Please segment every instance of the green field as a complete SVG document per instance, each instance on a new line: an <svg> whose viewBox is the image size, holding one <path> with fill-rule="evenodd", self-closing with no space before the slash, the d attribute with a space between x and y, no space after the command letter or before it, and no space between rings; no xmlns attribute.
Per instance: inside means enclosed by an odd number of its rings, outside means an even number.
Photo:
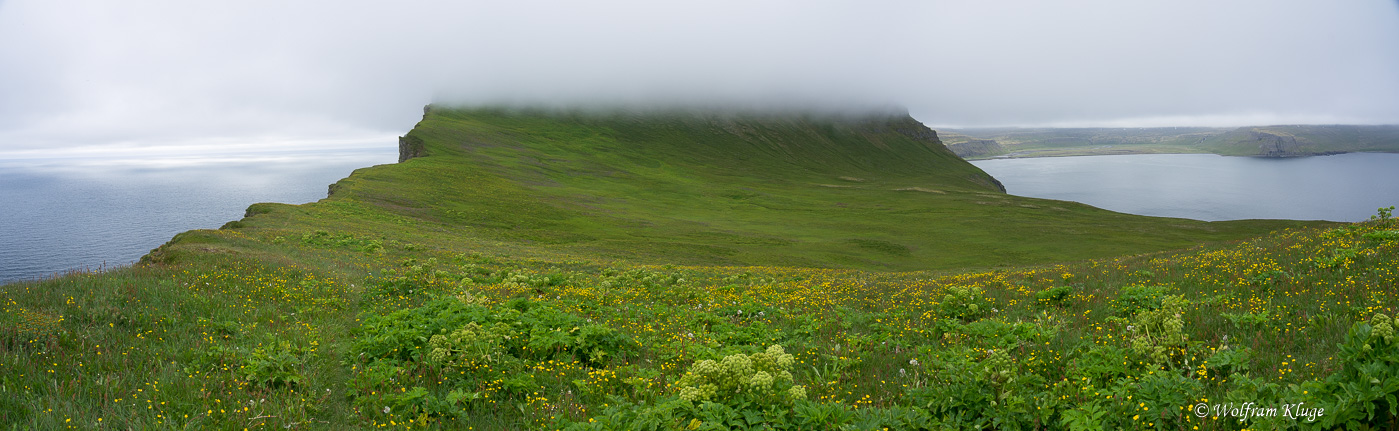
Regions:
<svg viewBox="0 0 1399 431"><path fill-rule="evenodd" d="M0 286L0 422L21 429L336 429L383 428L510 429L1268 429L1311 426L1386 429L1394 425L1399 381L1399 340L1392 340L1399 227L1384 211L1371 222L1348 224L1264 220L1209 222L1124 215L1079 204L1006 196L992 178L949 152L933 132L907 116L689 112L646 113L432 108L401 143L416 158L360 170L333 185L331 197L305 205L258 204L220 229L181 233L131 268ZM1190 414L1196 403L1322 406L1321 416L1237 418Z"/></svg>

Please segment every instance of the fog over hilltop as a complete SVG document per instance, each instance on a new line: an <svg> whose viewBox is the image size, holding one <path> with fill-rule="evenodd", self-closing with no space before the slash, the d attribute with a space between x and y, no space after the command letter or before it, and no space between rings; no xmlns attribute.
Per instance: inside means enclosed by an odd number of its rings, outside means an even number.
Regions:
<svg viewBox="0 0 1399 431"><path fill-rule="evenodd" d="M414 124L424 103L548 106L723 106L841 111L903 107L929 126L1234 126L1258 124L1399 124L1399 9L1393 1L1316 2L1304 1L1041 2L627 1L568 2L342 1L337 3L252 0L220 3L138 0L124 2L7 0L0 9L0 158L60 154L139 153L154 148L193 152L236 149L253 151L381 146Z"/></svg>

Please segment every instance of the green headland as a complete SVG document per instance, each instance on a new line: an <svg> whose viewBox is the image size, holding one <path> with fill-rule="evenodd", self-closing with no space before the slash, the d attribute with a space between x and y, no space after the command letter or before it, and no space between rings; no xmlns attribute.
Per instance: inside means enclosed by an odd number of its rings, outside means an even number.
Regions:
<svg viewBox="0 0 1399 431"><path fill-rule="evenodd" d="M400 141L400 163L363 168L329 187L328 198L304 205L258 204L220 229L183 232L131 267L0 286L0 421L22 429L344 429L377 428L508 429L1207 429L1390 426L1399 393L1399 340L1393 340L1399 226L1384 209L1372 221L1352 224L1275 220L1208 222L1120 214L1076 203L1007 196L997 181L951 152L934 132L904 113L831 114L766 112L455 109L433 106ZM1305 402L1300 414L1237 419L1224 414L1195 415L1196 404L1225 406L1230 402L1277 406Z"/></svg>
<svg viewBox="0 0 1399 431"><path fill-rule="evenodd" d="M399 239L446 249L501 243L524 252L624 260L645 264L756 265L902 270L997 267L1080 260L1186 247L1200 242L1243 238L1305 223L1281 221L1204 222L1125 215L1070 202L1029 199L1004 194L996 180L946 150L933 131L906 115L835 116L664 112L646 114L434 109L402 140L405 156L424 154L398 164L365 169L331 187L333 194L327 201L305 206L257 205L239 224L253 229L299 223L334 231L381 232Z"/></svg>

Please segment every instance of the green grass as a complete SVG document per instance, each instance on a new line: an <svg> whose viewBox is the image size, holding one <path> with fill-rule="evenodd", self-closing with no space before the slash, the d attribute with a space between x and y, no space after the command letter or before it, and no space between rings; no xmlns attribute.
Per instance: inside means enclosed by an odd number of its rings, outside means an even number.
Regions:
<svg viewBox="0 0 1399 431"><path fill-rule="evenodd" d="M486 239L579 256L595 256L656 264L783 265L899 270L982 267L1045 263L1178 248L1204 241L1235 239L1302 224L1279 221L1204 222L1123 215L1069 202L1029 199L1001 194L988 175L950 154L923 126L908 118L828 119L793 115L757 119L723 115L661 114L649 118L621 114L433 110L409 135L425 141L427 156L396 165L368 168L337 184L336 196L327 202L250 217L242 222L256 229L303 217L356 225L350 231L384 231L435 247L456 248L456 238ZM851 240L881 241L906 252L892 254Z"/></svg>
<svg viewBox="0 0 1399 431"><path fill-rule="evenodd" d="M1395 220L1354 224L1257 221L1214 223L1130 216L1065 202L1018 198L998 192L985 174L952 156L907 118L851 118L587 114L434 109L411 133L423 141L426 157L356 171L327 199L307 205L256 204L239 224L180 234L134 267L0 286L0 422L22 429L339 429L384 428L511 429L945 429L1288 428L1303 421L1199 419L1183 410L1199 402L1305 403L1332 408L1323 418L1350 429L1393 426L1384 396L1399 382L1399 343L1385 339L1383 314L1397 311ZM789 364L768 349L774 344L793 356ZM704 396L703 383L733 390ZM716 373L704 360L729 364Z"/></svg>

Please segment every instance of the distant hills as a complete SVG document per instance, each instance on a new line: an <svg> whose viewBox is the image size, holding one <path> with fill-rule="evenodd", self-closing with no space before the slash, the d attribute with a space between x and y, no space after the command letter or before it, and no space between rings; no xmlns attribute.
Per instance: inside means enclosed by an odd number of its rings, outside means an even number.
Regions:
<svg viewBox="0 0 1399 431"><path fill-rule="evenodd" d="M1354 152L1399 152L1399 125L1360 126L1356 125L1281 125L1232 128L1177 127L1155 128L1014 128L940 129L940 137L950 150L967 159L1002 157L1036 157L1123 154L1174 153L1208 153L1233 156L1280 157L1297 157Z"/></svg>

